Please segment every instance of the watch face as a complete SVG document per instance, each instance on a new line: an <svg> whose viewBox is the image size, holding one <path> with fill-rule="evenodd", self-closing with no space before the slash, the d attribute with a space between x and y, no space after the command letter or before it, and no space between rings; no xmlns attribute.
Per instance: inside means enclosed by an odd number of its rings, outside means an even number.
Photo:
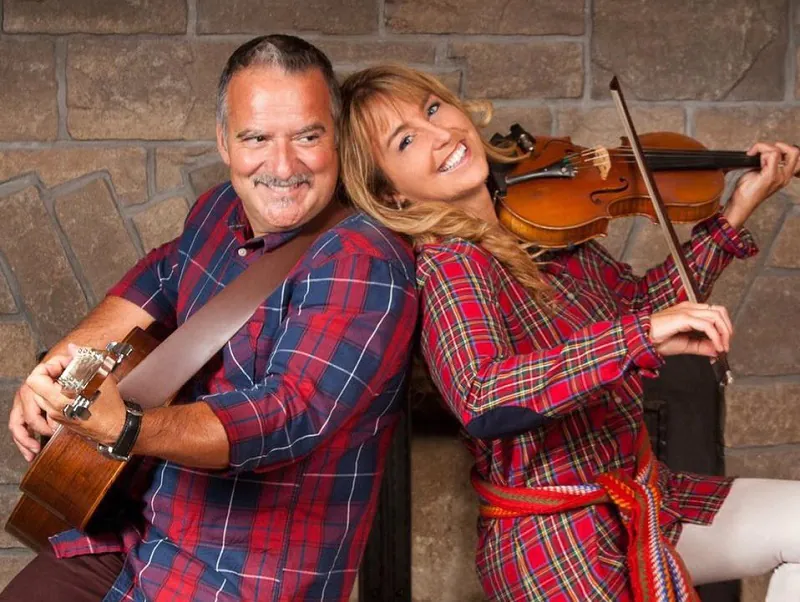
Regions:
<svg viewBox="0 0 800 602"><path fill-rule="evenodd" d="M143 416L143 410L140 405L134 402L127 400L124 401L127 412L136 416Z"/></svg>

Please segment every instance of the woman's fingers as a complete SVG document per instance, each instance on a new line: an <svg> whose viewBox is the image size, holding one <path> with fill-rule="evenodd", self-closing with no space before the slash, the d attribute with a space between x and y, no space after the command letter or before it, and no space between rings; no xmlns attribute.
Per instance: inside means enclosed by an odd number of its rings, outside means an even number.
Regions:
<svg viewBox="0 0 800 602"><path fill-rule="evenodd" d="M724 307L705 304L683 303L659 312L651 316L651 339L659 352L663 354L690 353L705 355L715 355L729 351L733 330L731 320Z"/></svg>

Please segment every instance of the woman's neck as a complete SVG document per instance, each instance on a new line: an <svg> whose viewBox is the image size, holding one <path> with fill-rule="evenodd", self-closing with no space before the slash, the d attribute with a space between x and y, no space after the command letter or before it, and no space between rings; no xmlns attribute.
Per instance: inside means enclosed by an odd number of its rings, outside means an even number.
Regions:
<svg viewBox="0 0 800 602"><path fill-rule="evenodd" d="M487 187L483 186L475 195L461 202L461 208L475 216L491 224L498 224L498 219L494 207L490 193Z"/></svg>

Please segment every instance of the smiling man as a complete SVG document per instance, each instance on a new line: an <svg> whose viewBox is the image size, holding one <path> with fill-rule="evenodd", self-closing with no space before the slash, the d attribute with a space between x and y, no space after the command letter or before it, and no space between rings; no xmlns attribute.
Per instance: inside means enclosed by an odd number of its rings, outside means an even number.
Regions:
<svg viewBox="0 0 800 602"><path fill-rule="evenodd" d="M139 419L113 386L105 387L88 420L67 420L61 412L67 402L53 381L68 360L67 342L100 347L156 320L169 328L178 327L257 259L291 241L315 218L337 206L338 159L336 125L341 104L330 61L314 46L293 36L272 35L251 40L232 53L218 87L217 137L220 153L230 169L230 181L201 195L187 219L182 236L145 256L31 375L16 395L8 426L21 453L30 461L40 449L31 432L49 434L57 421L122 455L146 455L155 467L142 495L143 513L127 516L114 532L88 534L70 530L51 539L54 554L42 553L7 587L0 600L346 600L352 588L375 509L384 460L400 408L416 314L413 255L407 243L362 214L351 214L319 236L277 289L261 305L247 323L193 379L173 406L145 410ZM138 438L122 437L131 423L138 421Z"/></svg>

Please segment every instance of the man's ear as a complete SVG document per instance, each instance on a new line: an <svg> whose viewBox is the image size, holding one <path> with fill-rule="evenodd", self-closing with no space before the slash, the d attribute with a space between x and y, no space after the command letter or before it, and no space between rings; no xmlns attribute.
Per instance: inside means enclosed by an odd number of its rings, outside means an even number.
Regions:
<svg viewBox="0 0 800 602"><path fill-rule="evenodd" d="M225 139L223 127L217 122L216 128L216 132L217 148L223 160L226 165L230 166L230 158L227 147L227 143Z"/></svg>

